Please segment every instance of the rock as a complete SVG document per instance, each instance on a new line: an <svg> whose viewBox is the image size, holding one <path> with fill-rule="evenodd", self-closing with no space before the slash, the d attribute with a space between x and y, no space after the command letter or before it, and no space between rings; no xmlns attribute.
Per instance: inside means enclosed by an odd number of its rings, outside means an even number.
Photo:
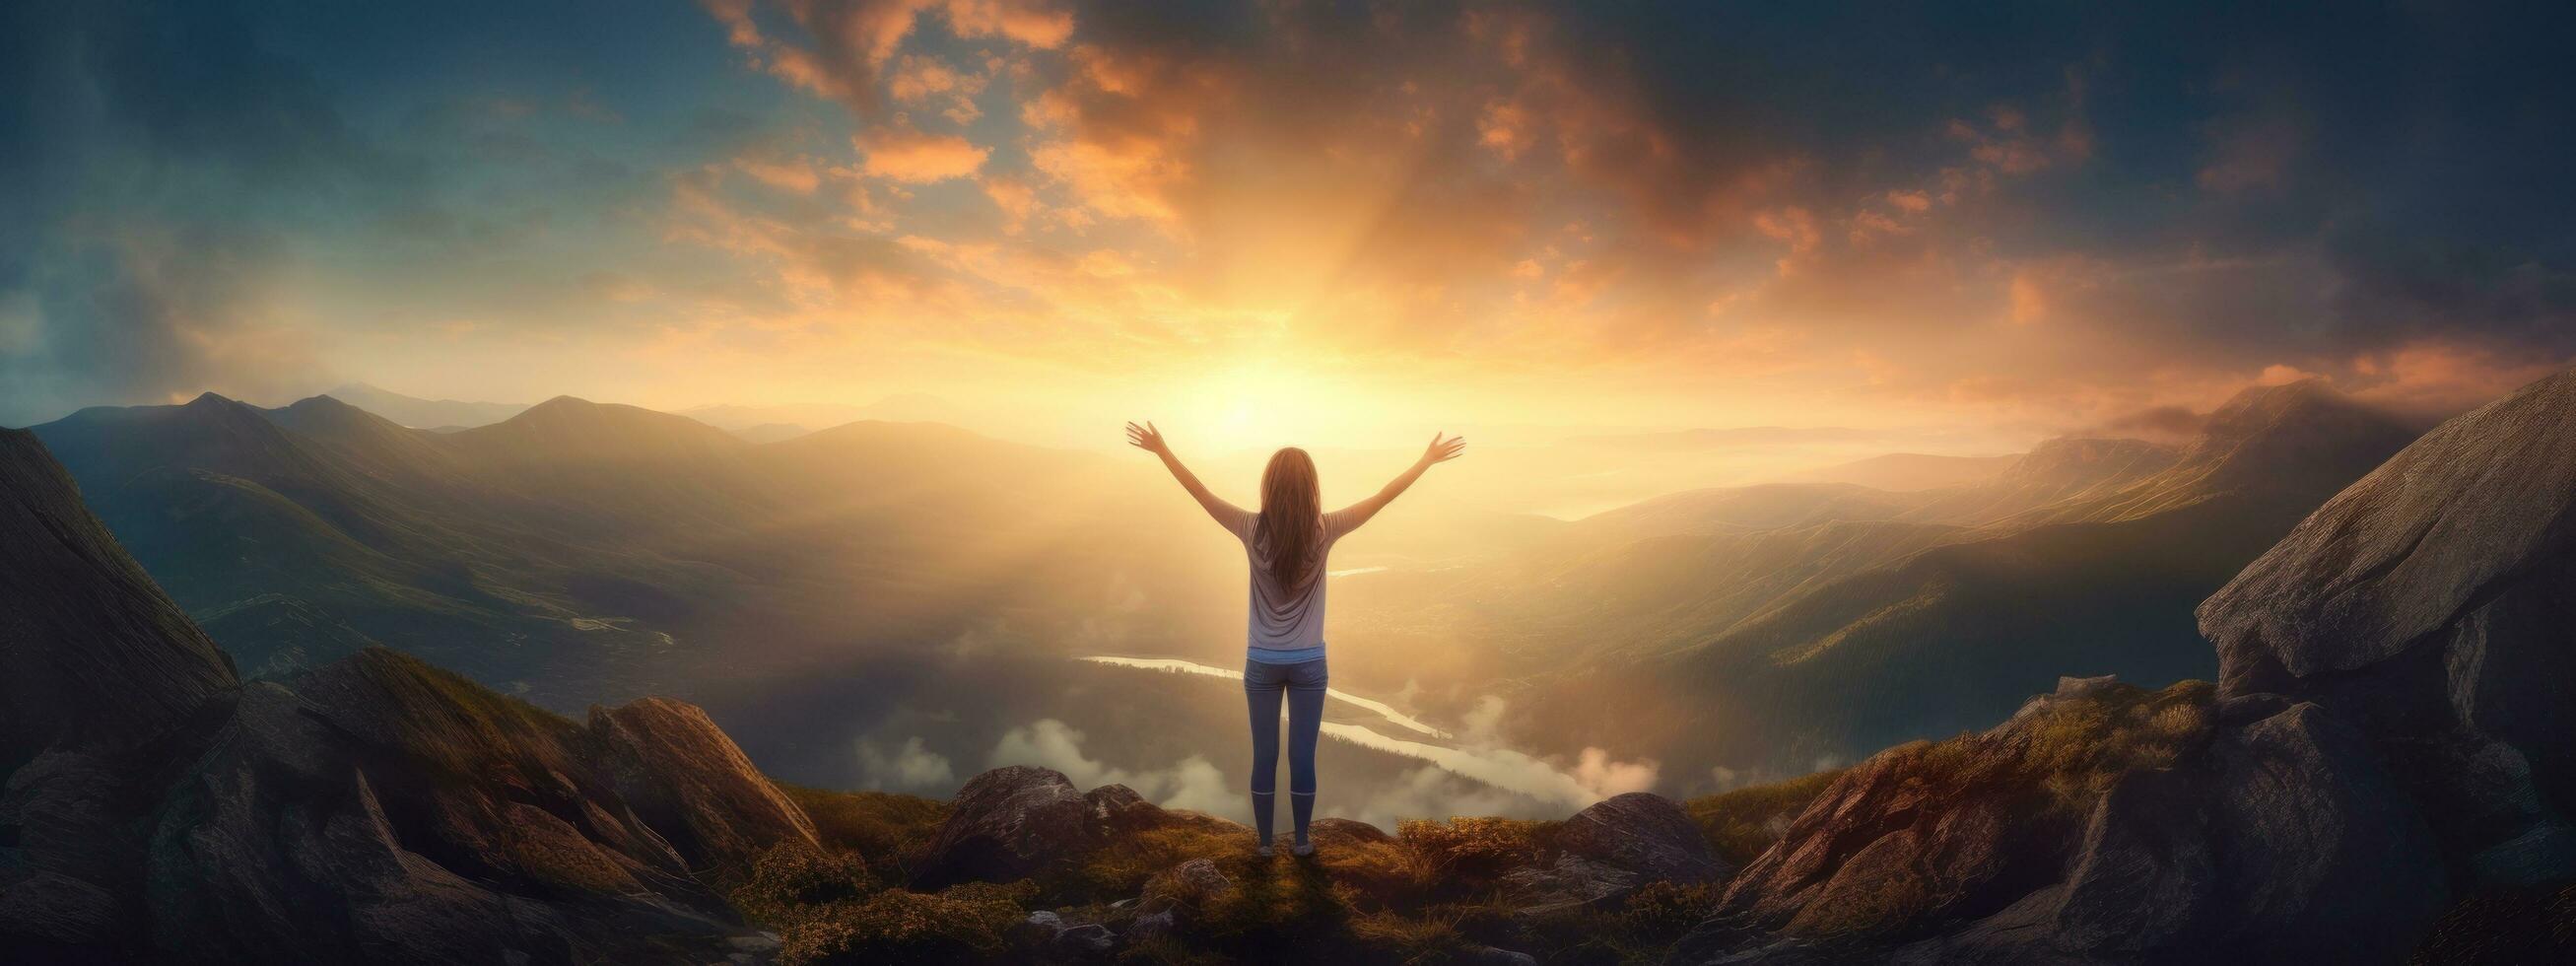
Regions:
<svg viewBox="0 0 2576 966"><path fill-rule="evenodd" d="M1537 960L1529 954L1487 946L1478 946L1463 951L1459 958L1463 962L1477 966L1536 966Z"/></svg>
<svg viewBox="0 0 2576 966"><path fill-rule="evenodd" d="M2396 782L2422 802L2443 848L2476 874L2470 885L2504 886L2576 877L2576 851L2564 846L2576 806L2576 693L2555 683L2576 678L2576 373L2576 370L2542 379L2504 399L2446 422L2327 503L2199 608L2202 631L2218 644L2226 694L2277 693L2334 707L2360 729L2391 764Z"/></svg>
<svg viewBox="0 0 2576 966"><path fill-rule="evenodd" d="M1703 832L1675 802L1648 792L1632 792L1613 797L1579 811L1555 831L1550 841L1569 854L1637 874L1640 881L1669 881L1688 884L1720 881L1733 871L1714 855Z"/></svg>
<svg viewBox="0 0 2576 966"><path fill-rule="evenodd" d="M695 707L655 698L599 715L588 729L401 654L373 647L289 680L236 684L226 662L83 509L60 471L23 433L0 432L0 668L0 911L0 948L49 961L492 963L550 964L583 961L719 961L769 955L777 939L748 934L713 888L724 865L768 842L812 837L812 826ZM276 432L261 416L211 395L195 404L207 432Z"/></svg>
<svg viewBox="0 0 2576 966"><path fill-rule="evenodd" d="M2288 709L2292 703L2288 698L2278 694L2255 693L2230 695L2222 698L2212 708L2212 719L2220 725L2245 725L2268 718Z"/></svg>
<svg viewBox="0 0 2576 966"><path fill-rule="evenodd" d="M2045 746L2044 720L2109 690L2072 678L1994 731L1930 752L1889 751L1842 776L1732 883L1718 914L1677 945L1674 962L2110 963L2228 961L2396 962L2406 958L2442 914L2456 881L2498 896L2576 876L2576 690L2576 508L2576 371L2444 424L2326 503L2198 610L2202 629L2219 647L2223 683L2200 737L2115 777L2076 833L2053 830L2044 799L1996 784L1998 753ZM2360 452L2266 415L2280 406L2315 406L2313 391L2230 405L2231 429L2184 458L2187 465L2241 437L2321 466ZM2455 933L2548 934L2557 915L2536 902L2493 901Z"/></svg>
<svg viewBox="0 0 2576 966"><path fill-rule="evenodd" d="M2205 938L2194 930L2216 913L2208 907L2216 891L2217 862L2207 830L2206 791L2185 774L2171 771L2139 771L2122 776L2095 805L2065 886L2058 891L2048 917L2059 945L2079 951L2131 954Z"/></svg>
<svg viewBox="0 0 2576 966"><path fill-rule="evenodd" d="M2345 962L2371 961L2411 947L2437 917L2448 898L2443 862L2430 829L2359 730L2314 704L2302 704L2214 743L2213 851L2219 858L2218 879L2224 886L2215 896L2239 926L2228 940L2260 961L2308 957Z"/></svg>
<svg viewBox="0 0 2576 966"><path fill-rule="evenodd" d="M2091 677L2060 676L2053 696L2062 699L2082 698L2099 694L2117 682L2116 675L2102 675Z"/></svg>
<svg viewBox="0 0 2576 966"><path fill-rule="evenodd" d="M1040 910L1031 913L1011 930L1011 937L1021 948L1033 951L1045 958L1059 960L1083 960L1097 958L1114 948L1119 937L1106 926L1098 923L1068 924L1057 912Z"/></svg>
<svg viewBox="0 0 2576 966"><path fill-rule="evenodd" d="M1140 915L1130 923L1125 935L1131 940L1141 940L1169 934L1178 929L1179 917L1173 909Z"/></svg>
<svg viewBox="0 0 2576 966"><path fill-rule="evenodd" d="M918 854L913 873L914 887L929 891L968 881L1009 882L1073 865L1112 839L1113 834L1150 828L1177 819L1122 785L1103 786L1085 795L1060 772L1036 766L1011 766L981 773L960 788L940 828Z"/></svg>
<svg viewBox="0 0 2576 966"><path fill-rule="evenodd" d="M1518 867L1502 875L1500 882L1516 913L1524 915L1546 915L1582 908L1614 905L1644 884L1637 873L1571 854L1561 853L1545 864Z"/></svg>
<svg viewBox="0 0 2576 966"><path fill-rule="evenodd" d="M1510 870L1500 878L1506 895L1519 913L1530 915L1550 914L1577 908L1616 905L1647 882L1664 881L1692 884L1719 881L1729 871L1710 849L1703 833L1676 804L1659 796L1641 792L1620 795L1589 806L1552 831L1547 841L1551 848L1541 861Z"/></svg>
<svg viewBox="0 0 2576 966"><path fill-rule="evenodd" d="M738 746L697 707L666 698L643 698L613 710L591 709L587 749L593 765L606 775L611 787L647 825L660 832L692 867L745 871L761 852L784 840L820 847L810 818L754 767Z"/></svg>
<svg viewBox="0 0 2576 966"><path fill-rule="evenodd" d="M127 939L116 932L129 917L118 898L94 884L47 871L40 871L0 888L0 949L8 949L32 962L107 960L113 958L105 952L126 947Z"/></svg>
<svg viewBox="0 0 2576 966"><path fill-rule="evenodd" d="M60 740L96 750L132 747L176 725L209 698L236 684L230 663L206 636L123 550L83 502L71 478L31 432L0 429L0 777Z"/></svg>
<svg viewBox="0 0 2576 966"><path fill-rule="evenodd" d="M2521 578L2535 561L2565 561L2576 532L2565 523L2576 500L2576 371L2545 378L2502 400L2446 422L2326 503L2198 609L2203 632L2218 643L2232 683L2261 656L2295 677L2359 668L2388 658L2447 625L2489 590Z"/></svg>
<svg viewBox="0 0 2576 966"><path fill-rule="evenodd" d="M1090 923L1064 929L1056 934L1053 945L1059 954L1081 957L1107 953L1115 946L1118 936L1104 924Z"/></svg>

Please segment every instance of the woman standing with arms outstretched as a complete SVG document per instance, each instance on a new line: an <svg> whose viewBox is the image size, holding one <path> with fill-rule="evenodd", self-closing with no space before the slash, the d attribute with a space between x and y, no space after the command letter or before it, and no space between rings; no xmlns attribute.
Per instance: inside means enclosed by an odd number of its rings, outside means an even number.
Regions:
<svg viewBox="0 0 2576 966"><path fill-rule="evenodd" d="M1155 426L1126 424L1129 443L1157 455L1177 480L1218 523L1242 541L1250 567L1247 659L1243 677L1250 717L1253 757L1250 791L1262 857L1273 855L1273 818L1281 700L1284 689L1288 711L1294 854L1312 855L1308 833L1317 789L1314 758L1327 682L1324 638L1326 557L1335 541L1363 524L1415 482L1431 466L1459 456L1465 441L1436 434L1419 461L1373 496L1330 514L1321 512L1317 472L1307 452L1295 447L1276 451L1262 474L1260 511L1252 513L1218 498L1177 459Z"/></svg>

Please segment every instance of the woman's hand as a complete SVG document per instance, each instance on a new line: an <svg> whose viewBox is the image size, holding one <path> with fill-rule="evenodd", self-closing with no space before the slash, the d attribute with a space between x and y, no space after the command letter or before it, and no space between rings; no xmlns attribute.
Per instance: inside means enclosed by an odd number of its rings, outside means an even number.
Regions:
<svg viewBox="0 0 2576 966"><path fill-rule="evenodd" d="M1169 455L1168 446L1157 428L1149 421L1141 426L1131 420L1125 427L1129 444L1159 455Z"/></svg>
<svg viewBox="0 0 2576 966"><path fill-rule="evenodd" d="M1464 446L1463 436L1444 439L1441 434L1436 432L1419 462L1420 466L1426 467L1453 459L1460 455Z"/></svg>

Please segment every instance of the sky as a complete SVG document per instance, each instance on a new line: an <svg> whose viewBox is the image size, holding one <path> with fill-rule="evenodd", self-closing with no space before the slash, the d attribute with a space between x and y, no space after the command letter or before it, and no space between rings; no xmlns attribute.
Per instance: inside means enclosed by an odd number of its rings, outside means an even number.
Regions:
<svg viewBox="0 0 2576 966"><path fill-rule="evenodd" d="M83 405L179 401L207 390L276 403L354 380L424 397L530 402L561 394L674 409L706 404L846 403L929 392L1008 436L1113 447L1124 418L1153 418L1185 438L1358 447L1468 426L1523 436L1748 428L1889 434L1923 448L1994 452L2047 435L2167 424L2249 385L2317 376L2361 397L2431 416L2479 403L2576 357L2576 74L2569 6L2454 4L1203 3L922 0L366 4L30 0L0 15L0 425L46 421Z"/></svg>

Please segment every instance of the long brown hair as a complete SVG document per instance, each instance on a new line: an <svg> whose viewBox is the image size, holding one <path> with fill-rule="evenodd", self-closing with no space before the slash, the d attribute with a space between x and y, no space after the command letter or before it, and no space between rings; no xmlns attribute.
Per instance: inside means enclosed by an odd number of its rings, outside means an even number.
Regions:
<svg viewBox="0 0 2576 966"><path fill-rule="evenodd" d="M1291 447L1278 450L1266 465L1261 484L1262 501L1257 526L1258 536L1268 555L1270 573L1279 587L1289 590L1299 586L1313 563L1322 531L1318 477L1310 456L1300 448Z"/></svg>

